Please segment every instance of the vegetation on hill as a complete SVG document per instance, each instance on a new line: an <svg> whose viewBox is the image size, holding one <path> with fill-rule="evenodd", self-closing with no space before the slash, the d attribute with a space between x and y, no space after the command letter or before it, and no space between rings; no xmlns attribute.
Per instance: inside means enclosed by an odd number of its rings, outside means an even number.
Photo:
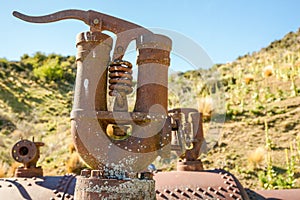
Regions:
<svg viewBox="0 0 300 200"><path fill-rule="evenodd" d="M284 188L299 187L300 161L300 62L300 31L288 33L283 39L271 43L268 47L241 57L230 63L215 65L211 70L203 70L191 71L171 76L170 81L169 107L188 107L198 101L199 109L204 115L204 127L207 140L213 135L218 141L207 154L201 155L205 168L223 168L235 174L245 187L256 188ZM13 169L16 165L9 154L12 146L19 138L30 139L33 135L36 141L41 141L46 144L41 150L41 157L39 164L43 166L46 175L62 174L80 169L83 165L74 151L71 140L69 115L71 110L76 67L74 56L66 57L54 54L46 55L39 52L32 56L25 55L18 61L12 62L5 59L0 59L0 176L11 176ZM212 119L221 118L227 114L219 136L209 131ZM219 77L215 78L218 71Z"/></svg>
<svg viewBox="0 0 300 200"><path fill-rule="evenodd" d="M226 99L226 119L221 132L218 144L205 156L203 156L203 160L207 168L224 168L237 176L244 186L252 188L284 188L299 187L300 159L300 96L300 31L288 33L283 39L272 42L269 46L260 50L260 51L245 55L230 63L216 65L208 72L213 73L218 72L220 75L219 80L223 85L224 94ZM192 71L181 74L181 79L194 77L196 73L204 74L200 71ZM203 96L210 98L214 94L211 92L206 92ZM214 105L205 107L213 109L204 111L206 113L213 112ZM208 127L208 122L204 124ZM202 110L201 106L198 110Z"/></svg>
<svg viewBox="0 0 300 200"><path fill-rule="evenodd" d="M70 122L69 117L71 109L76 66L75 65L75 56L70 56L66 57L54 54L46 55L39 52L32 56L25 55L18 61L14 62L10 62L5 59L0 59L0 152L0 165L2 169L7 176L11 176L12 172L9 166L16 166L10 154L10 150L13 144L22 138L31 140L34 135L35 141L41 141L46 144L41 150L42 153L39 165L43 165L46 174L61 174L67 172L66 164L71 156L69 152L68 146L72 144L70 132Z"/></svg>

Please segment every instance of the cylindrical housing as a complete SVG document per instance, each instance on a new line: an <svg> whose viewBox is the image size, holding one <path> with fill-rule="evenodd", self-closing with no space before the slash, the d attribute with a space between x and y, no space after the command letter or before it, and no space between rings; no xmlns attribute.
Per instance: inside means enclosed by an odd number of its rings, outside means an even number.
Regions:
<svg viewBox="0 0 300 200"><path fill-rule="evenodd" d="M107 147L109 141L106 137L105 131L106 126L98 122L97 115L97 111L107 111L107 105L106 97L107 93L107 67L110 60L110 52L112 48L113 39L109 36L100 32L88 32L78 34L77 39L77 70L75 88L73 107L71 115L71 130L76 148L80 155L87 164L94 168L99 168L102 166L98 166L99 162L95 157L99 154L95 148L99 146L99 143Z"/></svg>
<svg viewBox="0 0 300 200"><path fill-rule="evenodd" d="M74 99L73 112L76 112L76 110L95 111L93 110L102 111L107 111L106 93L107 95L107 66L110 60L110 53L112 46L112 38L109 36L100 32L90 32L84 33L84 32L77 35L77 42L76 46L78 51L77 56L77 69L75 90Z"/></svg>
<svg viewBox="0 0 300 200"><path fill-rule="evenodd" d="M170 54L172 42L168 37L162 35L154 34L150 34L146 35L143 35L137 43L137 46L139 53L137 61L138 67L137 99L134 111L149 113L147 112L161 113L166 115L167 111L168 99L168 68L170 64Z"/></svg>

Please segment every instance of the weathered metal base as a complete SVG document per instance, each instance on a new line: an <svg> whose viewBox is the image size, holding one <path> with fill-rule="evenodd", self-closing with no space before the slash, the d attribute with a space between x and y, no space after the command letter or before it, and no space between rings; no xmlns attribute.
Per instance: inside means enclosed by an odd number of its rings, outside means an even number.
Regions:
<svg viewBox="0 0 300 200"><path fill-rule="evenodd" d="M48 200L73 200L74 189L76 180L75 175L67 175L63 176L49 176L26 178L4 178L0 179L0 199L15 200Z"/></svg>
<svg viewBox="0 0 300 200"><path fill-rule="evenodd" d="M192 161L183 161L179 160L177 163L177 171L202 171L203 169L203 165L201 161L200 160Z"/></svg>
<svg viewBox="0 0 300 200"><path fill-rule="evenodd" d="M134 200L145 200L143 199L150 200L154 200L156 196L155 191L155 180L145 180L147 179L141 180L136 178L134 179L119 180L117 179L109 179L101 177L99 173L92 173L96 170L92 170L91 176L81 176L77 177L77 180L75 188L75 200L91 200L110 199L119 200L123 199Z"/></svg>
<svg viewBox="0 0 300 200"><path fill-rule="evenodd" d="M156 196L158 200L162 199L220 199L247 200L249 199L247 194L243 187L233 175L223 170L214 170L212 171L180 171L164 172L160 172L154 175L154 179L156 182Z"/></svg>
<svg viewBox="0 0 300 200"><path fill-rule="evenodd" d="M247 199L263 200L268 199L299 199L300 189L278 190L255 191L248 189L244 189L232 175L222 170L211 170L213 171L191 172L186 171L178 172L159 172L154 175L154 179L156 183L156 198L158 199ZM82 176L66 175L62 177L60 176L52 177L46 176L39 178L10 178L0 179L0 199L7 199L22 200L27 199L38 200L42 199L49 200L74 200L74 191L76 182L82 181ZM138 180L131 185L137 184L141 186L146 181ZM132 199L143 199L142 195ZM105 199L113 199L113 195ZM155 183L151 180L151 186ZM104 187L105 182L104 180L103 185L98 184ZM152 195L150 199L155 199ZM112 181L116 179L108 179ZM76 190L79 190L78 185ZM101 199L101 197L97 198L94 199Z"/></svg>
<svg viewBox="0 0 300 200"><path fill-rule="evenodd" d="M30 168L18 167L15 172L15 177L28 177L26 178L35 177L42 177L43 175L43 169L40 167L32 167Z"/></svg>

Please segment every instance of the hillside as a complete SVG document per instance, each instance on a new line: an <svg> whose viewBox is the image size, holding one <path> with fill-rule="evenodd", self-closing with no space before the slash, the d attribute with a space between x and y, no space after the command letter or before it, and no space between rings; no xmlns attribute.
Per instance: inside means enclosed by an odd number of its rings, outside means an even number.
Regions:
<svg viewBox="0 0 300 200"><path fill-rule="evenodd" d="M290 32L281 39L273 42L268 46L257 52L240 57L233 62L215 66L215 69L220 72L226 99L226 122L224 123L218 146L211 151L208 155L205 162L209 167L219 167L227 169L237 176L246 186L253 188L280 188L299 187L300 157L300 99L299 95L300 91L300 33L298 29L297 33Z"/></svg>
<svg viewBox="0 0 300 200"><path fill-rule="evenodd" d="M198 108L205 114L205 133L208 140L213 135L208 128L215 114L226 117L218 136L219 141L213 144L210 151L202 156L205 168L223 168L235 174L241 181L244 186L252 188L280 188L299 187L300 163L300 94L300 31L289 33L283 38L258 51L241 57L230 63L216 65L210 70L189 71L170 78L171 85L176 85L178 94L172 93L169 97L170 108L178 106L185 107L191 105L183 100L190 99L201 101ZM74 153L71 140L69 115L71 108L76 67L74 56L66 57L54 54L46 55L39 52L32 56L25 55L18 61L12 62L5 59L0 59L0 176L11 176L13 169L16 165L10 156L10 148L19 138L30 139L33 135L36 141L43 141L46 145L41 149L42 153L39 164L43 166L46 175L54 175L74 172L84 166L79 161L78 156ZM225 104L219 107L214 105L215 101L210 99L216 91L220 92ZM217 71L220 76L214 85L209 86L203 81L203 77L212 77ZM187 91L192 93L187 96Z"/></svg>
<svg viewBox="0 0 300 200"><path fill-rule="evenodd" d="M69 117L72 105L73 85L75 78L75 57L64 57L53 54L47 56L37 52L33 57L26 55L23 56L20 61L14 62L10 62L4 59L0 60L0 132L1 136L0 141L0 159L1 173L5 173L7 176L11 176L12 170L9 166L16 166L10 155L12 145L21 138L30 139L30 141L34 135L35 141L41 141L46 144L41 150L42 152L40 162L47 174L67 173L66 164L70 157L68 146L72 143L70 132L70 122Z"/></svg>

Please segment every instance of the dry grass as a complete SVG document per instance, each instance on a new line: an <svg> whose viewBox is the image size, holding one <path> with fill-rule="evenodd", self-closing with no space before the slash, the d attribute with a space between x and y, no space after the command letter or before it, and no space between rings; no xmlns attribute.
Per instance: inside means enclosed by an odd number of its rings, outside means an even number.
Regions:
<svg viewBox="0 0 300 200"><path fill-rule="evenodd" d="M76 151L75 147L73 143L70 143L68 146L69 153L71 154L75 152L76 152Z"/></svg>
<svg viewBox="0 0 300 200"><path fill-rule="evenodd" d="M0 166L0 178L1 178L5 177L5 173L6 171L5 167L3 163L1 163Z"/></svg>
<svg viewBox="0 0 300 200"><path fill-rule="evenodd" d="M274 70L273 66L269 65L267 66L265 66L262 71L263 71L263 76L266 77L272 76L274 74Z"/></svg>
<svg viewBox="0 0 300 200"><path fill-rule="evenodd" d="M258 148L251 152L248 156L248 162L253 166L251 167L256 168L260 166L264 160L265 159L266 151L263 147L258 147Z"/></svg>
<svg viewBox="0 0 300 200"><path fill-rule="evenodd" d="M13 163L12 163L7 173L8 178L9 177L13 177L17 168L23 164L16 162L15 162Z"/></svg>
<svg viewBox="0 0 300 200"><path fill-rule="evenodd" d="M210 118L212 113L214 109L213 105L213 101L211 97L203 97L198 99L198 108L199 112L203 114L203 118L205 119L209 119Z"/></svg>
<svg viewBox="0 0 300 200"><path fill-rule="evenodd" d="M248 75L245 75L244 80L245 84L248 84L254 81L254 76L250 74L246 74Z"/></svg>
<svg viewBox="0 0 300 200"><path fill-rule="evenodd" d="M72 152L70 159L67 161L66 166L67 173L71 173L80 174L80 171L85 168L86 168L85 164L82 162L78 154L79 153L74 152L73 154Z"/></svg>

